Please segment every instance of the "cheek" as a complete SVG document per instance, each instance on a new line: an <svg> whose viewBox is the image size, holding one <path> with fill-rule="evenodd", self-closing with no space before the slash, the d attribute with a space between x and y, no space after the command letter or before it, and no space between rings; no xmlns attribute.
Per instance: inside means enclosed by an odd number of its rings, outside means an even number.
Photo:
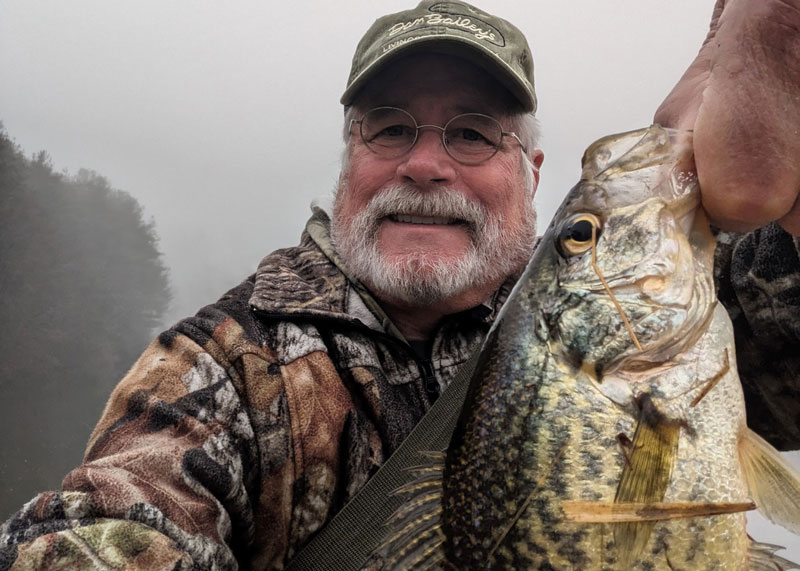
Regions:
<svg viewBox="0 0 800 571"><path fill-rule="evenodd" d="M477 189L480 200L490 212L500 212L507 218L513 219L518 214L517 210L521 207L525 198L525 183L519 165L510 161L499 162L492 170L482 173L472 181L471 187Z"/></svg>
<svg viewBox="0 0 800 571"><path fill-rule="evenodd" d="M352 153L349 159L347 174L343 177L343 183L339 192L345 194L342 198L342 208L349 210L359 210L381 189L391 182L394 171L391 161L376 158L373 153L363 149L357 148Z"/></svg>

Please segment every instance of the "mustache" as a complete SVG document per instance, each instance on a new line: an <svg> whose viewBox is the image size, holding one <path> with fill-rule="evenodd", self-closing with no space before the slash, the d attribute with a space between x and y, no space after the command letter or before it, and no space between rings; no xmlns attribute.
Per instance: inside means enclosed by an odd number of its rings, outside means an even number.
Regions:
<svg viewBox="0 0 800 571"><path fill-rule="evenodd" d="M483 206L465 197L461 192L447 188L443 188L422 192L412 185L398 184L387 188L372 198L368 203L363 213L377 223L379 219L398 214L448 218L456 219L465 223L474 229L482 228L485 224L487 219L487 212Z"/></svg>

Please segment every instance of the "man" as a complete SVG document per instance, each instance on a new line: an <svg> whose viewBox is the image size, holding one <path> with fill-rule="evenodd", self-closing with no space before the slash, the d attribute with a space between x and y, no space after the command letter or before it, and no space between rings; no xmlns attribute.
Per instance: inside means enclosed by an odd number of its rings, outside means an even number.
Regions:
<svg viewBox="0 0 800 571"><path fill-rule="evenodd" d="M282 568L345 505L398 446L478 346L533 248L536 216L532 204L543 156L538 147L532 61L525 37L509 23L466 4L424 1L417 8L379 19L360 42L344 96L346 154L331 222L323 211L315 210L299 246L271 253L261 263L256 274L192 318L183 321L158 337L118 386L90 440L84 464L65 477L63 491L39 495L1 528L3 566L76 568L126 565L136 568ZM743 238L725 235L720 278L733 309L749 319L749 307L736 306L736 295L752 290L747 262L736 255ZM796 428L782 429L782 410L763 416L761 430L788 446L800 443ZM779 253L789 266L800 269L795 250ZM768 293L778 296L798 281L784 280ZM754 241L748 249L756 257L771 254ZM797 246L784 232L779 239Z"/></svg>

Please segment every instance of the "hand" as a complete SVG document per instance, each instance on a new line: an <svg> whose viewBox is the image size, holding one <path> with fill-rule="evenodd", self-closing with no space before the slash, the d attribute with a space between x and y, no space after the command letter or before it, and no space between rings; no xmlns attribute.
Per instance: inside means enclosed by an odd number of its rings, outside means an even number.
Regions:
<svg viewBox="0 0 800 571"><path fill-rule="evenodd" d="M717 0L708 35L696 58L656 112L654 121L664 126L694 130L694 150L703 204L713 224L730 231L751 231L775 220L796 237L800 234L800 52L800 0Z"/></svg>

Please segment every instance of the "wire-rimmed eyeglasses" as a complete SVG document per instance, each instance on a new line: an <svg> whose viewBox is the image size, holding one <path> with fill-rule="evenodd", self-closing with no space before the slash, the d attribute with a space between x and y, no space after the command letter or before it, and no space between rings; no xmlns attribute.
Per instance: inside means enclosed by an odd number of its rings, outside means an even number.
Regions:
<svg viewBox="0 0 800 571"><path fill-rule="evenodd" d="M383 106L368 110L360 120L351 120L350 130L354 124L359 124L361 138L368 149L383 157L399 157L409 152L418 140L420 129L427 128L439 129L442 134L442 143L447 153L454 159L462 164L473 165L482 163L493 157L501 147L503 137L510 136L517 140L525 151L524 145L516 133L504 131L499 122L490 116L478 113L467 113L458 115L449 120L443 127L431 124L419 125L411 114L400 108Z"/></svg>

